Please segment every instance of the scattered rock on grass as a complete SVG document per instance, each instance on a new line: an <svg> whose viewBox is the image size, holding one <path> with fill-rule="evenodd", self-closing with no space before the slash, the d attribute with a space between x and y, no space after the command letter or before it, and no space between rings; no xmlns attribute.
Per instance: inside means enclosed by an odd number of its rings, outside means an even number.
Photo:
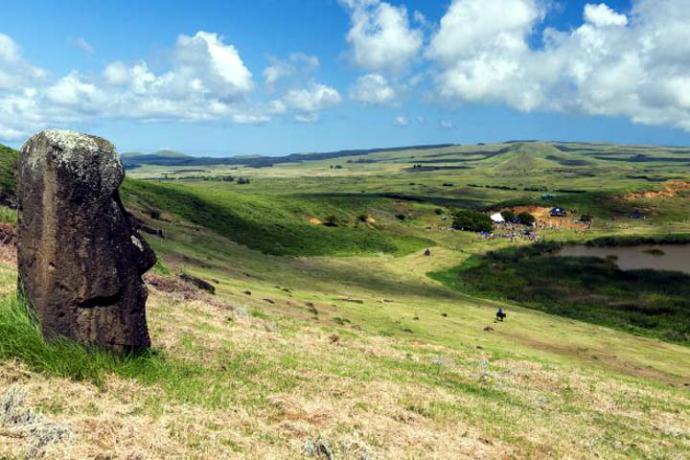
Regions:
<svg viewBox="0 0 690 460"><path fill-rule="evenodd" d="M73 433L68 426L48 421L43 415L31 409L26 407L26 391L16 386L12 386L0 399L0 427L4 426L19 438L26 439L25 454L26 459L42 458L44 450L48 445L69 439Z"/></svg>
<svg viewBox="0 0 690 460"><path fill-rule="evenodd" d="M304 454L309 457L315 457L319 459L329 460L333 460L334 456L329 441L320 436L314 440L310 439L305 442L304 449Z"/></svg>

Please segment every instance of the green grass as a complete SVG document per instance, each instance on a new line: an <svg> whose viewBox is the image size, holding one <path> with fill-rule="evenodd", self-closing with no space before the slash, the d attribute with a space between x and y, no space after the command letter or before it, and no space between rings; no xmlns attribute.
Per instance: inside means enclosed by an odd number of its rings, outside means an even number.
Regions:
<svg viewBox="0 0 690 460"><path fill-rule="evenodd" d="M14 196L16 189L16 170L19 157L19 152L3 145L0 145L0 194L7 196Z"/></svg>
<svg viewBox="0 0 690 460"><path fill-rule="evenodd" d="M13 209L4 206L0 206L0 223L7 223L15 225L17 224L17 211Z"/></svg>
<svg viewBox="0 0 690 460"><path fill-rule="evenodd" d="M19 359L32 370L56 376L101 383L105 375L112 373L127 375L142 375L146 370L162 366L164 360L154 355L118 357L106 351L90 350L73 342L66 340L45 341L42 336L39 325L25 305L12 294L0 299L0 360Z"/></svg>
<svg viewBox="0 0 690 460"><path fill-rule="evenodd" d="M253 353L244 351L227 353L222 358L222 371L218 371L218 366L208 366L195 360L173 359L153 350L137 354L121 356L105 350L88 348L65 339L44 341L38 324L24 304L11 294L0 299L0 362L17 358L31 370L48 375L89 382L100 386L112 375L134 380L148 386L157 386L163 390L165 399L185 403L192 403L207 407L227 407L229 400L233 399L233 389L238 386L249 387L257 384L254 380L257 372L268 373L270 364ZM190 338L183 342L183 346L193 351L196 346L194 340Z"/></svg>
<svg viewBox="0 0 690 460"><path fill-rule="evenodd" d="M283 198L271 195L238 192L228 187L155 183L129 180L123 187L123 197L129 202L138 201L146 206L165 210L195 224L208 228L241 244L268 254L297 256L373 254L380 253L405 254L429 245L430 241L414 236L406 235L358 224L357 215L368 212L370 202L351 202L345 206L296 197ZM337 227L310 224L307 219L310 215L325 220L331 215L336 215L339 223Z"/></svg>
<svg viewBox="0 0 690 460"><path fill-rule="evenodd" d="M594 257L565 257L552 255L562 244L549 243L517 248L508 248L490 252L483 256L474 256L462 265L449 270L431 273L431 277L455 289L493 298L512 301L550 313L617 328L627 331L690 345L690 276L680 273L649 270L622 271L610 261Z"/></svg>

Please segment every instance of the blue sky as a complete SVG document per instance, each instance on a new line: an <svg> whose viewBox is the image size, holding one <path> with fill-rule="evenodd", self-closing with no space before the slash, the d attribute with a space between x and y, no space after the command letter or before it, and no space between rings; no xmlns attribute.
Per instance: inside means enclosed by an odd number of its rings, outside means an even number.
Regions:
<svg viewBox="0 0 690 460"><path fill-rule="evenodd" d="M401 1L359 0L151 1L4 1L0 30L0 106L0 141L18 146L32 131L48 127L70 128L98 134L115 142L120 151L150 151L166 148L207 155L268 154L451 142L469 143L519 139L579 140L678 145L690 145L690 49L677 44L687 42L688 0L608 1L604 4L575 1L507 0Z"/></svg>

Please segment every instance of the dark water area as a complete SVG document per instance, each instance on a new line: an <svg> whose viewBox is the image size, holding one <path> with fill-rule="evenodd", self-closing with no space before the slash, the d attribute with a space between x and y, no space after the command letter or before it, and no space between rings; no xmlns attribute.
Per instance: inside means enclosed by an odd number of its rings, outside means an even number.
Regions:
<svg viewBox="0 0 690 460"><path fill-rule="evenodd" d="M622 270L632 270L649 269L682 272L690 275L690 244L674 245L663 244L659 245L624 246L616 247L594 247L583 245L567 246L558 252L558 256L581 257L597 257L612 260Z"/></svg>

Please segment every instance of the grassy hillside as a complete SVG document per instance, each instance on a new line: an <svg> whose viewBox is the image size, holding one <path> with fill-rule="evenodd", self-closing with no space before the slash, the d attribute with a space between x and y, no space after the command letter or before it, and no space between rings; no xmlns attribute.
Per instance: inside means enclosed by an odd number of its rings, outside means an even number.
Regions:
<svg viewBox="0 0 690 460"><path fill-rule="evenodd" d="M0 144L0 195L13 198L16 187L16 169L19 153L15 150Z"/></svg>
<svg viewBox="0 0 690 460"><path fill-rule="evenodd" d="M534 251L533 242L519 235L488 238L449 229L451 208L496 209L512 206L565 206L571 215L592 214L591 227L550 223L538 229L539 240L550 244L690 232L690 195L677 181L690 182L688 169L676 159L690 157L685 149L562 143L515 143L391 150L280 163L259 169L242 165L209 165L187 174L182 166L144 165L129 172L122 193L126 207L150 229L162 230L164 237L144 234L161 259L149 281L148 321L155 349L149 354L121 359L63 342L45 344L16 298L16 266L5 254L0 272L0 404L17 391L28 394L13 414L41 414L38 424L26 426L0 414L0 458L21 459L35 445L44 458L299 458L368 458L682 458L690 449L690 347L664 334L685 323L687 279L660 274L642 285L599 261L579 260L564 265L537 258L523 259L515 254ZM659 329L630 326L639 313L622 307L644 299L646 320L658 320ZM176 277L182 271L212 282L217 294L209 296ZM251 178L244 186L224 179L228 175ZM508 312L507 322L493 321L499 306ZM628 316L622 322L608 321L612 311ZM673 300L674 311L651 310ZM553 281L566 279L566 289ZM638 209L645 218L630 217Z"/></svg>
<svg viewBox="0 0 690 460"><path fill-rule="evenodd" d="M193 223L210 229L222 235L229 235L236 242L269 254L298 256L371 254L380 252L398 254L408 253L426 246L432 242L396 230L396 224L384 226L366 223L373 211L378 215L386 212L387 203L381 200L361 199L357 196L347 198L316 200L305 197L294 197L288 198L236 191L202 183L182 186L175 184L158 184L130 181L124 187L123 196L146 207L165 210ZM330 222L330 226L310 223L310 219L314 222ZM392 214L388 220L394 220Z"/></svg>
<svg viewBox="0 0 690 460"><path fill-rule="evenodd" d="M483 256L473 257L460 266L447 271L431 274L434 278L458 290L522 303L549 313L565 316L690 345L690 320L688 316L690 299L690 274L648 270L622 271L610 260L580 257L556 257L553 253L560 246L553 244L543 244L529 247L503 249Z"/></svg>

